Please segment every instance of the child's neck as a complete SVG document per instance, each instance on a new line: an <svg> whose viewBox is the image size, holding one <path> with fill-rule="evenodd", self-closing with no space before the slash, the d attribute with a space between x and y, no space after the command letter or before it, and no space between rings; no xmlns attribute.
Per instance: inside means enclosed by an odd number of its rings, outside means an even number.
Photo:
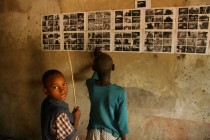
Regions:
<svg viewBox="0 0 210 140"><path fill-rule="evenodd" d="M99 74L99 80L96 81L96 85L101 86L106 86L111 84L110 79L110 75L104 76L100 76Z"/></svg>

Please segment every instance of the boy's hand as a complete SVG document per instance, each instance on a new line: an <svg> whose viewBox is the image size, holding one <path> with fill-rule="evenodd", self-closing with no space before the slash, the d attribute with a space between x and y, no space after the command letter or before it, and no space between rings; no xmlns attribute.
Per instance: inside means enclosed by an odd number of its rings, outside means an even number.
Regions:
<svg viewBox="0 0 210 140"><path fill-rule="evenodd" d="M96 47L94 51L94 55L95 57L99 56L102 52L101 53L101 48L100 47Z"/></svg>
<svg viewBox="0 0 210 140"><path fill-rule="evenodd" d="M81 115L81 112L79 106L76 107L75 106L72 113L74 114L75 120L79 120Z"/></svg>

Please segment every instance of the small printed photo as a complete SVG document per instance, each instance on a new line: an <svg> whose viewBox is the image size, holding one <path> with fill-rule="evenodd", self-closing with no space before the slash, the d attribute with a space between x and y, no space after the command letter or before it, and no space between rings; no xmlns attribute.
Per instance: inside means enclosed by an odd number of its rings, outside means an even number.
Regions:
<svg viewBox="0 0 210 140"><path fill-rule="evenodd" d="M42 16L42 21L47 21L48 20L48 16Z"/></svg>
<svg viewBox="0 0 210 140"><path fill-rule="evenodd" d="M164 16L164 22L173 22L173 18L170 16Z"/></svg>
<svg viewBox="0 0 210 140"><path fill-rule="evenodd" d="M103 39L103 44L110 44L110 39Z"/></svg>
<svg viewBox="0 0 210 140"><path fill-rule="evenodd" d="M140 23L133 23L132 26L132 30L139 30L140 28Z"/></svg>
<svg viewBox="0 0 210 140"><path fill-rule="evenodd" d="M145 22L154 22L154 16L146 16L145 18Z"/></svg>
<svg viewBox="0 0 210 140"><path fill-rule="evenodd" d="M154 29L154 24L152 23L146 23L146 25L145 29Z"/></svg>
<svg viewBox="0 0 210 140"><path fill-rule="evenodd" d="M146 1L145 0L143 1L137 1L137 8L146 7Z"/></svg>
<svg viewBox="0 0 210 140"><path fill-rule="evenodd" d="M140 16L141 15L141 11L139 10L132 10L132 16Z"/></svg>
<svg viewBox="0 0 210 140"><path fill-rule="evenodd" d="M122 51L122 45L115 45L115 51Z"/></svg>
<svg viewBox="0 0 210 140"><path fill-rule="evenodd" d="M197 46L206 46L207 44L207 39L197 39Z"/></svg>
<svg viewBox="0 0 210 140"><path fill-rule="evenodd" d="M60 31L60 26L54 26L54 29L52 30L56 31Z"/></svg>
<svg viewBox="0 0 210 140"><path fill-rule="evenodd" d="M48 39L43 39L43 44L48 44Z"/></svg>
<svg viewBox="0 0 210 140"><path fill-rule="evenodd" d="M163 33L161 32L154 32L154 38L163 38Z"/></svg>
<svg viewBox="0 0 210 140"><path fill-rule="evenodd" d="M86 49L90 50L94 50L95 49L95 45L88 45L88 48Z"/></svg>
<svg viewBox="0 0 210 140"><path fill-rule="evenodd" d="M145 15L154 15L155 12L154 9L146 9L145 13L147 14Z"/></svg>
<svg viewBox="0 0 210 140"><path fill-rule="evenodd" d="M179 15L178 18L178 22L188 22L188 15Z"/></svg>
<svg viewBox="0 0 210 140"><path fill-rule="evenodd" d="M209 21L209 16L205 15L200 15L199 17L199 21L207 21L205 22Z"/></svg>
<svg viewBox="0 0 210 140"><path fill-rule="evenodd" d="M132 17L132 23L140 23L140 17Z"/></svg>
<svg viewBox="0 0 210 140"><path fill-rule="evenodd" d="M139 47L140 43L140 39L133 39L133 43L134 45L138 45Z"/></svg>
<svg viewBox="0 0 210 140"><path fill-rule="evenodd" d="M55 39L60 38L60 34L58 33L54 33L54 38L57 38Z"/></svg>
<svg viewBox="0 0 210 140"><path fill-rule="evenodd" d="M72 31L76 31L77 30L77 26L75 24L74 26L70 26L70 29L68 30Z"/></svg>
<svg viewBox="0 0 210 140"><path fill-rule="evenodd" d="M162 52L162 46L154 46L154 47L153 51L156 52Z"/></svg>
<svg viewBox="0 0 210 140"><path fill-rule="evenodd" d="M102 38L102 32L96 32L95 34L95 38Z"/></svg>
<svg viewBox="0 0 210 140"><path fill-rule="evenodd" d="M88 39L88 44L95 44L95 39Z"/></svg>
<svg viewBox="0 0 210 140"><path fill-rule="evenodd" d="M164 9L164 15L173 15L173 9Z"/></svg>
<svg viewBox="0 0 210 140"><path fill-rule="evenodd" d="M139 45L134 45L132 46L131 47L131 51L139 51Z"/></svg>
<svg viewBox="0 0 210 140"><path fill-rule="evenodd" d="M44 43L43 48L43 50L49 50L49 45L45 45Z"/></svg>
<svg viewBox="0 0 210 140"><path fill-rule="evenodd" d="M206 53L206 47L196 47L196 53Z"/></svg>
<svg viewBox="0 0 210 140"><path fill-rule="evenodd" d="M131 51L131 46L129 45L123 45L123 51Z"/></svg>
<svg viewBox="0 0 210 140"><path fill-rule="evenodd" d="M154 21L157 22L163 22L163 16L162 15L160 16L155 16Z"/></svg>
<svg viewBox="0 0 210 140"><path fill-rule="evenodd" d="M182 31L178 32L178 38L186 38L187 36L187 32L180 32Z"/></svg>
<svg viewBox="0 0 210 140"><path fill-rule="evenodd" d="M60 39L55 39L54 42L54 44L60 44Z"/></svg>
<svg viewBox="0 0 210 140"><path fill-rule="evenodd" d="M131 16L132 15L131 10L124 10L123 13L124 16Z"/></svg>
<svg viewBox="0 0 210 140"><path fill-rule="evenodd" d="M197 22L195 23L188 23L188 29L198 29L198 23Z"/></svg>
<svg viewBox="0 0 210 140"><path fill-rule="evenodd" d="M154 48L153 45L147 44L145 44L145 50L143 51L152 52L153 52Z"/></svg>
<svg viewBox="0 0 210 140"><path fill-rule="evenodd" d="M172 38L172 32L163 32L163 38Z"/></svg>
<svg viewBox="0 0 210 140"><path fill-rule="evenodd" d="M77 18L77 14L70 14L70 19L76 19Z"/></svg>
<svg viewBox="0 0 210 140"><path fill-rule="evenodd" d="M115 18L122 18L123 16L123 11L115 11Z"/></svg>
<svg viewBox="0 0 210 140"><path fill-rule="evenodd" d="M84 39L79 39L77 40L78 44L84 44Z"/></svg>
<svg viewBox="0 0 210 140"><path fill-rule="evenodd" d="M103 32L102 36L104 37L102 38L110 38L110 32Z"/></svg>
<svg viewBox="0 0 210 140"><path fill-rule="evenodd" d="M145 40L144 44L147 45L153 45L154 40L152 39L145 39Z"/></svg>
<svg viewBox="0 0 210 140"><path fill-rule="evenodd" d="M115 23L123 23L123 18L115 18Z"/></svg>
<svg viewBox="0 0 210 140"><path fill-rule="evenodd" d="M48 32L53 32L53 26L48 26Z"/></svg>
<svg viewBox="0 0 210 140"><path fill-rule="evenodd" d="M198 32L198 38L206 39L208 36L208 32Z"/></svg>
<svg viewBox="0 0 210 140"><path fill-rule="evenodd" d="M102 51L110 51L110 45L105 44L104 46L103 44Z"/></svg>
<svg viewBox="0 0 210 140"><path fill-rule="evenodd" d="M164 29L172 29L173 25L173 23L164 23Z"/></svg>
<svg viewBox="0 0 210 140"><path fill-rule="evenodd" d="M49 50L54 50L54 45L49 45Z"/></svg>
<svg viewBox="0 0 210 140"><path fill-rule="evenodd" d="M132 17L124 17L124 23L132 23Z"/></svg>
<svg viewBox="0 0 210 140"><path fill-rule="evenodd" d="M84 13L77 13L77 18L79 19L83 19L84 17Z"/></svg>
<svg viewBox="0 0 210 140"><path fill-rule="evenodd" d="M44 26L46 27L42 27L42 32L48 32L48 27Z"/></svg>
<svg viewBox="0 0 210 140"><path fill-rule="evenodd" d="M172 46L172 39L163 39L163 46Z"/></svg>
<svg viewBox="0 0 210 140"><path fill-rule="evenodd" d="M140 32L132 32L132 38L140 38Z"/></svg>
<svg viewBox="0 0 210 140"><path fill-rule="evenodd" d="M111 18L111 13L109 12L104 12L103 18Z"/></svg>
<svg viewBox="0 0 210 140"><path fill-rule="evenodd" d="M88 13L88 19L95 19L95 13Z"/></svg>
<svg viewBox="0 0 210 140"><path fill-rule="evenodd" d="M77 33L72 33L70 34L71 38L77 38Z"/></svg>
<svg viewBox="0 0 210 140"><path fill-rule="evenodd" d="M53 26L53 20L48 20L48 26Z"/></svg>
<svg viewBox="0 0 210 140"><path fill-rule="evenodd" d="M162 23L154 23L154 29L163 29L164 28L164 24Z"/></svg>
<svg viewBox="0 0 210 140"><path fill-rule="evenodd" d="M123 29L126 30L131 30L132 28L132 24L127 24L125 25L124 25Z"/></svg>
<svg viewBox="0 0 210 140"><path fill-rule="evenodd" d="M178 39L178 45L186 45L186 39Z"/></svg>
<svg viewBox="0 0 210 140"><path fill-rule="evenodd" d="M48 18L48 20L53 20L54 18L54 16L53 15L49 15Z"/></svg>
<svg viewBox="0 0 210 140"><path fill-rule="evenodd" d="M70 20L70 25L74 26L73 25L77 25L77 20ZM67 25L69 24L69 22L68 23ZM68 20L69 21L69 20Z"/></svg>
<svg viewBox="0 0 210 140"><path fill-rule="evenodd" d="M115 38L122 38L123 36L123 34L121 33L115 33Z"/></svg>
<svg viewBox="0 0 210 140"><path fill-rule="evenodd" d="M197 32L190 32L189 30L188 34L188 38L197 38Z"/></svg>
<svg viewBox="0 0 210 140"><path fill-rule="evenodd" d="M189 22L194 22L198 21L198 15L189 15Z"/></svg>
<svg viewBox="0 0 210 140"><path fill-rule="evenodd" d="M196 39L187 39L187 45L190 46L196 46Z"/></svg>
<svg viewBox="0 0 210 140"><path fill-rule="evenodd" d="M187 23L178 23L178 29L187 29Z"/></svg>
<svg viewBox="0 0 210 140"><path fill-rule="evenodd" d="M68 14L64 14L63 17L64 20L66 20L70 19L70 15Z"/></svg>
<svg viewBox="0 0 210 140"><path fill-rule="evenodd" d="M209 27L209 22L200 22L199 24L199 28L202 29L208 29Z"/></svg>
<svg viewBox="0 0 210 140"><path fill-rule="evenodd" d="M60 19L59 15L54 15L54 20L59 20Z"/></svg>
<svg viewBox="0 0 210 140"><path fill-rule="evenodd" d="M78 38L84 38L84 33L78 33Z"/></svg>
<svg viewBox="0 0 210 140"><path fill-rule="evenodd" d="M130 33L123 33L123 38L131 38L132 36L132 34Z"/></svg>
<svg viewBox="0 0 210 140"><path fill-rule="evenodd" d="M106 23L104 24L103 25L103 30L110 30L110 27L111 29L109 22L108 24Z"/></svg>
<svg viewBox="0 0 210 140"><path fill-rule="evenodd" d="M171 52L171 46L163 46L163 52Z"/></svg>
<svg viewBox="0 0 210 140"><path fill-rule="evenodd" d="M185 53L186 51L186 46L177 46L177 48L176 52Z"/></svg>
<svg viewBox="0 0 210 140"><path fill-rule="evenodd" d="M209 7L200 7L200 14L208 14L209 12Z"/></svg>
<svg viewBox="0 0 210 140"><path fill-rule="evenodd" d="M122 44L122 39L115 39L115 44Z"/></svg>
<svg viewBox="0 0 210 140"><path fill-rule="evenodd" d="M191 7L190 9L189 7L189 14L199 14L199 8L195 7Z"/></svg>
<svg viewBox="0 0 210 140"><path fill-rule="evenodd" d="M103 18L104 16L104 12L96 12L96 18L99 19Z"/></svg>
<svg viewBox="0 0 210 140"><path fill-rule="evenodd" d="M154 46L162 46L163 44L163 40L161 39L154 39Z"/></svg>
<svg viewBox="0 0 210 140"><path fill-rule="evenodd" d="M163 9L155 9L155 15L163 15Z"/></svg>
<svg viewBox="0 0 210 140"><path fill-rule="evenodd" d="M186 51L186 53L195 53L195 47L193 46L187 46Z"/></svg>
<svg viewBox="0 0 210 140"><path fill-rule="evenodd" d="M122 39L124 45L131 45L131 39Z"/></svg>
<svg viewBox="0 0 210 140"><path fill-rule="evenodd" d="M53 37L54 39L54 35L55 34L52 33L48 34L48 38L52 39Z"/></svg>
<svg viewBox="0 0 210 140"><path fill-rule="evenodd" d="M48 25L46 21L42 21L42 26L47 26Z"/></svg>
<svg viewBox="0 0 210 140"><path fill-rule="evenodd" d="M179 15L188 14L188 8L179 8Z"/></svg>
<svg viewBox="0 0 210 140"><path fill-rule="evenodd" d="M154 38L154 33L152 32L145 32L146 38Z"/></svg>

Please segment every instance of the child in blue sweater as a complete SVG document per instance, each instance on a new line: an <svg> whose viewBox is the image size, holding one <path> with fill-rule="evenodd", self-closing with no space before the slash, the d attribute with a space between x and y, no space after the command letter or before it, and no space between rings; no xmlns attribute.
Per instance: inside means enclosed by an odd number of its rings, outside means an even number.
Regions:
<svg viewBox="0 0 210 140"><path fill-rule="evenodd" d="M43 85L44 85L43 91L47 96L44 100L42 104L41 111L41 124L42 136L42 140L79 140L77 132L77 130L81 113L79 107L74 108L72 114L69 110L68 105L65 101L68 91L68 86L63 74L60 71L56 70L49 70L44 73L44 74L42 78Z"/></svg>
<svg viewBox="0 0 210 140"><path fill-rule="evenodd" d="M86 140L115 140L119 138L121 138L121 140L126 140L126 135L129 131L128 130L128 119L127 115L126 96L126 92L124 88L115 84L112 84L110 81L111 71L113 70L114 66L112 58L108 55L109 54L99 52L95 52L96 55L93 66L94 73L92 77L86 81L86 84L89 92L89 96L91 104L90 116L89 120L87 137Z"/></svg>

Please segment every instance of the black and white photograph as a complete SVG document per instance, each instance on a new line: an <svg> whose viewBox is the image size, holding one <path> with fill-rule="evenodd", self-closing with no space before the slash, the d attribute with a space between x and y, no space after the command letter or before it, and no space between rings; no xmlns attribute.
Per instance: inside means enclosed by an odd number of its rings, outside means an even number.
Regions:
<svg viewBox="0 0 210 140"><path fill-rule="evenodd" d="M135 0L135 8L151 8L151 0Z"/></svg>

